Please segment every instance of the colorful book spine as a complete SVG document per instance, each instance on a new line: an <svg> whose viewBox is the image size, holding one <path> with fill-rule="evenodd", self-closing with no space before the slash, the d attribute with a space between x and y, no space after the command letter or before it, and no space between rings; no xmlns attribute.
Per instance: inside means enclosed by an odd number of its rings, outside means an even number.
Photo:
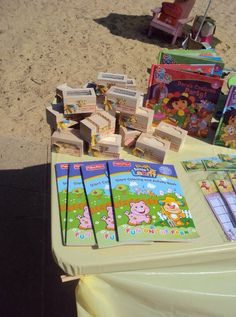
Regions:
<svg viewBox="0 0 236 317"><path fill-rule="evenodd" d="M230 214L227 206L222 198L221 194L219 193L215 184L214 181L212 181L204 179L204 180L199 181L198 184L200 188L203 193L205 198L209 205L216 218L221 226L226 236L229 240L236 240L236 228L235 223Z"/></svg>
<svg viewBox="0 0 236 317"><path fill-rule="evenodd" d="M228 172L228 175L234 190L236 193L236 171L234 172Z"/></svg>
<svg viewBox="0 0 236 317"><path fill-rule="evenodd" d="M69 163L68 184L68 192L66 222L66 245L71 245L75 246L88 245L92 246L96 244L92 226L91 218L88 206L84 189L80 169L81 163Z"/></svg>
<svg viewBox="0 0 236 317"><path fill-rule="evenodd" d="M136 243L142 241L157 241L161 240L165 241L186 240L198 237L192 217L176 175L175 168L171 165L164 165L144 162L118 161L110 161L108 164L114 209L119 241Z"/></svg>
<svg viewBox="0 0 236 317"><path fill-rule="evenodd" d="M170 50L165 50L160 52L157 58L157 63L160 64L208 64L210 63L215 64L214 70L213 74L220 77L222 75L224 67L224 64L220 57L212 55L208 55L210 54L204 56L201 54L195 53L197 54L191 53L191 54L183 52L185 51L183 50L178 52Z"/></svg>
<svg viewBox="0 0 236 317"><path fill-rule="evenodd" d="M91 215L92 221L97 243L99 248L106 247L114 246L118 245L114 223L114 218L112 205L110 188L108 176L107 165L106 161L93 161L95 162L88 163L88 162L81 166L81 170L88 203Z"/></svg>
<svg viewBox="0 0 236 317"><path fill-rule="evenodd" d="M59 213L61 229L62 242L65 246L66 240L66 217L67 197L68 177L68 170L69 166L68 163L56 163L55 166L56 179L57 187L58 199Z"/></svg>

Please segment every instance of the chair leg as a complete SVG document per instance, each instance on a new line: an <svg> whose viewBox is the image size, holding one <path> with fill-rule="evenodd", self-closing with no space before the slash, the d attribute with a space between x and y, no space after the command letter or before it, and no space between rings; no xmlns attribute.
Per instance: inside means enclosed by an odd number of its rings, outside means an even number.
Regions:
<svg viewBox="0 0 236 317"><path fill-rule="evenodd" d="M176 41L178 36L177 33L173 36L173 38L171 44L172 45L174 45Z"/></svg>
<svg viewBox="0 0 236 317"><path fill-rule="evenodd" d="M152 26L150 25L148 29L148 33L147 36L150 37L151 37L152 33Z"/></svg>

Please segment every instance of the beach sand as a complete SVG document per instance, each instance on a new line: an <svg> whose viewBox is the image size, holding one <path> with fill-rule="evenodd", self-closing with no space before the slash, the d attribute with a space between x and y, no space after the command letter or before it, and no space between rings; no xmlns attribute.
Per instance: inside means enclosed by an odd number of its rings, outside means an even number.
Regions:
<svg viewBox="0 0 236 317"><path fill-rule="evenodd" d="M53 99L57 85L65 82L69 85L78 87L90 80L96 80L98 72L103 71L127 74L131 78L135 78L138 90L147 91L148 70L156 60L157 53L164 47L171 48L171 37L156 32L150 40L147 36L147 30L151 17L151 8L161 5L161 1L133 0L121 1L83 0L30 0L0 0L0 7L1 12L0 29L1 53L0 60L1 80L1 105L0 109L1 127L0 132L2 136L15 136L22 139L29 138L37 143L50 144L50 129L46 122L45 109L46 105ZM236 2L231 0L214 0L208 13L216 22L215 40L217 44L215 49L225 62L226 67L236 67L236 22L235 18ZM208 0L197 0L191 15L202 15L207 5ZM181 41L178 41L174 48L181 46Z"/></svg>

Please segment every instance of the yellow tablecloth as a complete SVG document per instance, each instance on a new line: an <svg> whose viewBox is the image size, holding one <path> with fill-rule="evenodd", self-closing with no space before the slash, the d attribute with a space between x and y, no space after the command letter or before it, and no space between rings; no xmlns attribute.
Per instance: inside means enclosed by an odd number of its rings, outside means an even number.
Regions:
<svg viewBox="0 0 236 317"><path fill-rule="evenodd" d="M58 265L69 275L82 275L76 291L78 317L97 316L134 316L171 316L236 316L236 243L227 241L217 221L213 215L197 185L196 180L201 177L200 173L186 173L179 161L193 158L214 156L220 153L235 153L236 151L213 145L187 136L184 148L178 153L169 150L164 163L174 164L195 223L200 238L190 242L158 242L148 245L122 246L96 250L89 247L73 247L63 246L61 242L60 225L54 167L55 162L72 162L80 160L75 157L52 153L52 170L51 181L52 187L51 208L52 226L51 230L52 238L52 250ZM126 159L139 160L123 151L122 158ZM80 161L95 160L91 157L84 156Z"/></svg>

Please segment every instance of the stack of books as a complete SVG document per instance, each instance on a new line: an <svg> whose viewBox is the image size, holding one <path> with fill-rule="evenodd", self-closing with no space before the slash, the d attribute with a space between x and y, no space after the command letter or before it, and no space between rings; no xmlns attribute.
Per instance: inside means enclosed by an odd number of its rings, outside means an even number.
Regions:
<svg viewBox="0 0 236 317"><path fill-rule="evenodd" d="M155 241L185 241L199 237L197 232L188 206L173 165L121 160L114 160L100 161L73 163L59 163L55 164L59 212L61 227L62 243L67 246L89 246L97 248L112 247L127 244L151 243Z"/></svg>
<svg viewBox="0 0 236 317"><path fill-rule="evenodd" d="M188 131L189 135L197 137L204 138L208 136L210 124L217 105L223 83L223 79L220 78L224 65L220 57L212 50L183 50L165 50L161 51L158 57L157 64L152 64L149 82L147 96L145 104L146 107L154 110L154 118L153 122L156 127L162 121L166 122L173 125L178 126Z"/></svg>

